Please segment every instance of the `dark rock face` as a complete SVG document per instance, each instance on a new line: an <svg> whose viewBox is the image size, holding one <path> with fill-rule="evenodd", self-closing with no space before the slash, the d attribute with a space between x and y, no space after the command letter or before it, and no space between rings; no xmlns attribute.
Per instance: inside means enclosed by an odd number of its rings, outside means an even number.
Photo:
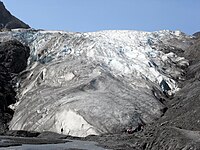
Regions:
<svg viewBox="0 0 200 150"><path fill-rule="evenodd" d="M6 123L12 119L12 112L9 111L7 107L8 106L11 104L16 102L15 97L16 94L13 88L11 82L10 84L11 78L10 74L8 70L4 65L0 64L0 133L5 132L3 131L7 130L7 126Z"/></svg>
<svg viewBox="0 0 200 150"><path fill-rule="evenodd" d="M23 22L12 15L5 7L3 3L3 2L0 1L0 29L6 28L7 29L23 28L31 28L28 25Z"/></svg>
<svg viewBox="0 0 200 150"><path fill-rule="evenodd" d="M16 101L16 92L14 91L12 82L13 77L26 68L27 62L27 60L29 56L29 51L30 51L28 47L21 44L20 42L16 41L9 41L4 43L0 43L0 133L4 132L7 128L7 123L12 117L13 112L9 109L8 108L9 105L15 103Z"/></svg>
<svg viewBox="0 0 200 150"><path fill-rule="evenodd" d="M12 73L18 73L22 71L26 68L27 62L28 56L29 58L29 53L30 51L28 47L21 44L20 42L16 41L7 41L9 42L1 43L0 46L0 63L1 63Z"/></svg>

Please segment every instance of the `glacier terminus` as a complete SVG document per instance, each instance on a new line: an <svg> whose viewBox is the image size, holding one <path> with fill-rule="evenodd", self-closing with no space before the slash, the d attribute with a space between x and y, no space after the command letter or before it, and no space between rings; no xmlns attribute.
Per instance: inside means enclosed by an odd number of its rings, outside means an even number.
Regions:
<svg viewBox="0 0 200 150"><path fill-rule="evenodd" d="M10 106L15 112L9 126L10 130L47 131L51 131L68 135L81 137L85 137L89 135L98 135L104 133L114 133L139 130L146 124L153 122L162 116L168 108L165 105L165 100L171 98L180 88L178 82L184 80L185 68L189 67L189 61L183 57L177 56L176 52L183 46L182 40L192 38L179 31L171 31L167 30L151 32L121 30L116 30L93 32L83 33L75 32L53 31L48 31L29 29L13 29L6 33L0 32L0 41L15 39L30 47L30 56L28 60L28 67L16 77L16 89L18 92L17 96L19 100L16 104ZM166 49L172 49L168 53Z"/></svg>

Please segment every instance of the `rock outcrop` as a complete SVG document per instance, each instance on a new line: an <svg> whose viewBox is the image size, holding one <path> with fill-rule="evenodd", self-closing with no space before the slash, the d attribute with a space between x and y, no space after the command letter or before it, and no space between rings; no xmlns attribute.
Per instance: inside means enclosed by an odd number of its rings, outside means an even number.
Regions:
<svg viewBox="0 0 200 150"><path fill-rule="evenodd" d="M27 60L29 56L30 51L28 47L23 45L19 42L15 40L13 41L4 42L0 43L0 117L1 115L0 122L0 133L1 133L8 129L7 126L8 120L9 122L12 117L13 113L14 112L7 107L10 105L16 103L16 97L15 99L16 93L14 87L15 83L13 83L13 79L17 76L17 74L27 67Z"/></svg>

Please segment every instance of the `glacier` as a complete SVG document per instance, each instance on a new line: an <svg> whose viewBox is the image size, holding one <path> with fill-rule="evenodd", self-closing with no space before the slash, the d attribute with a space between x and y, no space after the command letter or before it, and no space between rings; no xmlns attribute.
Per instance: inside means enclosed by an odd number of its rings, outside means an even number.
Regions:
<svg viewBox="0 0 200 150"><path fill-rule="evenodd" d="M15 39L30 47L31 52L28 61L28 66L16 79L16 89L18 93L19 102L9 107L15 110L14 115L9 127L11 130L46 131L51 131L68 135L82 137L90 135L97 135L105 133L115 133L130 130L134 131L146 124L153 122L162 116L165 112L167 108L164 101L171 98L179 89L178 82L184 80L184 69L188 67L189 63L184 57L179 57L173 52L163 52L167 46L176 51L181 45L169 41L173 39L179 40L192 38L179 31L171 31L167 30L151 32L120 30L116 30L93 32L84 33L59 31L48 31L29 29L14 29L6 33L0 32L0 41L10 40Z"/></svg>

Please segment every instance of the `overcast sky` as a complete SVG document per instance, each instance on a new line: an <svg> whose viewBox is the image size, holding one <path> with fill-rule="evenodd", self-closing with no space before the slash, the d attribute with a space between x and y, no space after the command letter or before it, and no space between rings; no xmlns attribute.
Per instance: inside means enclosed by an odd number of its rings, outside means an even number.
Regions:
<svg viewBox="0 0 200 150"><path fill-rule="evenodd" d="M200 0L2 0L6 6L9 11L14 15L28 24L32 27L38 29L61 30L82 32L115 29L137 30L150 31L161 30L165 29L174 30L180 30L188 34L192 34L195 32L200 31Z"/></svg>

